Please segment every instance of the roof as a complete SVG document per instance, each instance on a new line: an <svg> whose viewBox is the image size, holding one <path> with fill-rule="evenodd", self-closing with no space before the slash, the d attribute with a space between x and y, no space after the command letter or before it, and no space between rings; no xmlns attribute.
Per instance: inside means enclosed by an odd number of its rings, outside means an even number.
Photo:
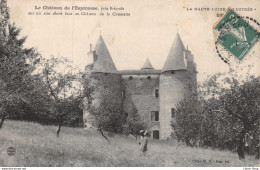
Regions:
<svg viewBox="0 0 260 170"><path fill-rule="evenodd" d="M178 32L177 34L170 50L167 58L163 68L162 71L162 72L174 70L186 70L187 68L184 61L184 56L183 52L185 49L185 48Z"/></svg>
<svg viewBox="0 0 260 170"><path fill-rule="evenodd" d="M123 70L117 71L120 73L118 74L127 75L131 75L129 74L134 75L143 75L156 74L160 74L161 72L161 70L147 69L142 69L140 70Z"/></svg>
<svg viewBox="0 0 260 170"><path fill-rule="evenodd" d="M142 68L143 69L154 69L150 62L148 58L147 58Z"/></svg>
<svg viewBox="0 0 260 170"><path fill-rule="evenodd" d="M96 51L97 59L94 63L93 71L96 72L113 73L117 73L117 70L109 52L105 43L101 35L100 35L97 41L94 51Z"/></svg>

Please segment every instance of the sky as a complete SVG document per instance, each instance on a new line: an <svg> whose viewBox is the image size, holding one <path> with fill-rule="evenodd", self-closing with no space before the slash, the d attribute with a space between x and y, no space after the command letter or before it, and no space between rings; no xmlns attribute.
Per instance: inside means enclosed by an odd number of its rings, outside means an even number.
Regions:
<svg viewBox="0 0 260 170"><path fill-rule="evenodd" d="M167 0L163 1L159 0L22 0L8 0L8 4L11 12L11 21L22 29L21 35L28 36L25 47L36 47L43 57L47 58L52 55L56 57L61 56L67 57L72 60L74 64L82 68L91 61L87 54L90 49L90 43L94 46L101 33L109 51L118 70L135 69L140 69L148 57L155 69L162 69L172 44L178 31L184 44L192 53L197 66L198 74L198 81L203 81L209 75L220 72L227 72L230 68L238 68L243 73L248 70L248 66L253 64L250 74L260 75L259 62L260 47L259 42L255 45L244 59L240 62L232 56L230 56L231 66L227 65L219 58L215 48L213 27L220 18L216 15L226 13L219 8L252 8L252 11L236 11L242 16L250 16L260 22L260 18L259 11L260 1L256 0L250 0L246 1L240 0L213 0L209 1L195 0ZM116 10L116 12L130 13L130 16L88 16L84 15L76 16L47 16L42 13L47 11L53 14L53 10L35 10L35 6L40 7L47 6L66 7L76 6L99 7L98 15L102 7L114 7L118 8L123 7L123 11ZM217 11L195 11L194 8L213 8ZM35 15L28 15L29 12L35 12ZM36 15L36 12L41 12L42 15ZM187 8L192 8L192 11L187 11ZM79 12L77 11L67 11L70 12ZM114 12L110 10L105 12Z"/></svg>

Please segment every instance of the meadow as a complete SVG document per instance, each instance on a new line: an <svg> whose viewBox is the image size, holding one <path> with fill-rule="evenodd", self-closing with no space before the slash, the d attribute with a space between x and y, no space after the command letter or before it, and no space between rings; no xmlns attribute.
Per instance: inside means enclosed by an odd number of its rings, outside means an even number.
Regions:
<svg viewBox="0 0 260 170"><path fill-rule="evenodd" d="M246 167L259 166L259 160L255 160L254 157L246 156L246 160L239 160L237 154L229 151L223 151L199 148L192 148L180 145L173 141L165 141L149 140L148 147L148 151L145 156L139 152L138 140L133 137L116 135L108 137L111 142L110 144L94 129L88 131L82 128L76 128L62 127L59 139L55 136L56 126L45 126L31 122L16 121L6 120L0 132L0 167L10 166L13 167L19 166L20 167L42 166L46 167L51 166L77 166L84 167L89 166L93 167L98 166L105 167L118 166L129 167L156 166L182 166L186 167L199 166L207 167L212 166L241 166ZM15 155L9 156L6 150L10 147L14 147L16 151Z"/></svg>

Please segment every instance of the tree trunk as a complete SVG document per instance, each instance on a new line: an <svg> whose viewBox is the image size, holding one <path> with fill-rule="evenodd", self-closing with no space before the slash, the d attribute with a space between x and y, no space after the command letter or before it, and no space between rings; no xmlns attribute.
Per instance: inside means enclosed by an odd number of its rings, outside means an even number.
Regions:
<svg viewBox="0 0 260 170"><path fill-rule="evenodd" d="M102 128L98 128L98 130L105 139L110 143L109 139L106 137L101 129Z"/></svg>
<svg viewBox="0 0 260 170"><path fill-rule="evenodd" d="M0 123L0 129L1 129L5 119L6 119L6 117L2 117Z"/></svg>
<svg viewBox="0 0 260 170"><path fill-rule="evenodd" d="M240 160L245 159L244 148L244 142L243 137L244 139L244 134L242 131L239 136L238 142L237 145L237 152Z"/></svg>
<svg viewBox="0 0 260 170"><path fill-rule="evenodd" d="M61 122L60 124L59 122L56 134L57 137L59 137L60 130L61 126Z"/></svg>
<svg viewBox="0 0 260 170"><path fill-rule="evenodd" d="M258 146L257 148L257 156L256 154L255 159L259 159L260 153L260 148Z"/></svg>
<svg viewBox="0 0 260 170"><path fill-rule="evenodd" d="M259 159L260 153L260 148L259 144L260 146L259 142L260 141L258 141L256 149L256 154L255 159Z"/></svg>
<svg viewBox="0 0 260 170"><path fill-rule="evenodd" d="M242 144L238 144L237 152L240 160L243 159L245 159L244 151L243 150L243 146L240 145Z"/></svg>

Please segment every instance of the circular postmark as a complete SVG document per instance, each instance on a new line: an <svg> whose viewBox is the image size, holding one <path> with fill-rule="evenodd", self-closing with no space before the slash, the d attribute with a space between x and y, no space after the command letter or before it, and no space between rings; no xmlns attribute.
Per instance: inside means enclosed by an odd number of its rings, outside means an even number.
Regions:
<svg viewBox="0 0 260 170"><path fill-rule="evenodd" d="M240 16L230 9L229 9L222 19L217 23L213 30L214 35L215 39L215 47L218 57L225 62L225 63L230 64L229 62L230 56L234 56L236 58L240 61L244 58L245 55L247 55L254 45L257 43L260 36L259 30L260 24L257 20L251 17L245 16ZM252 25L256 26L258 28L253 27Z"/></svg>
<svg viewBox="0 0 260 170"><path fill-rule="evenodd" d="M219 47L218 43L219 42L215 41L215 48L218 55L220 59L224 61L227 64L229 64L229 59L232 54L230 54L228 50L225 47L224 50L220 48ZM260 27L260 23L255 19L251 17L245 16L241 16L241 18L243 18L247 20L249 21L247 22L252 22L259 27ZM260 35L258 32L257 35L258 39L260 36ZM232 19L239 18L240 18L240 16L236 17L235 17ZM225 40L227 38L223 37L221 38ZM249 25L244 25L247 26ZM225 25L224 23L223 25Z"/></svg>
<svg viewBox="0 0 260 170"><path fill-rule="evenodd" d="M13 147L8 147L7 150L7 154L10 156L14 156L16 153L16 149Z"/></svg>

